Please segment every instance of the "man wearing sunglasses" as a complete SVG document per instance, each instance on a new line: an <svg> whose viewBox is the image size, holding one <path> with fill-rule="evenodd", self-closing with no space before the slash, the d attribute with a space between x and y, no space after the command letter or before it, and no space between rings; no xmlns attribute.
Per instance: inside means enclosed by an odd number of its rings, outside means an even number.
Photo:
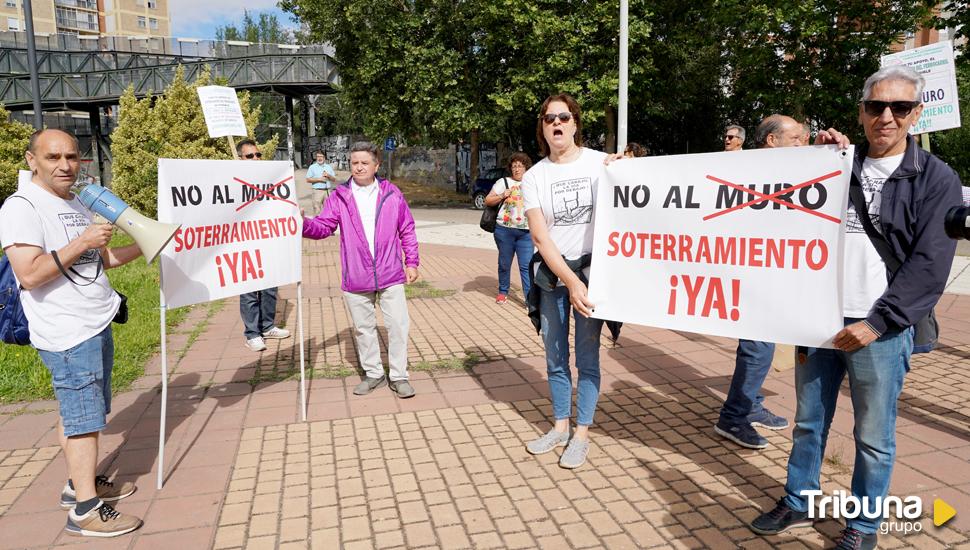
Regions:
<svg viewBox="0 0 970 550"><path fill-rule="evenodd" d="M745 130L743 127L736 125L728 125L725 129L724 141L725 151L741 151L745 139Z"/></svg>
<svg viewBox="0 0 970 550"><path fill-rule="evenodd" d="M756 518L749 527L758 534L777 534L793 527L812 524L817 514L809 515L808 491L820 490L819 476L827 437L843 379L848 376L854 419L855 457L850 491L871 510L887 496L895 457L896 406L914 347L914 325L930 313L943 292L955 251L955 243L945 235L943 220L948 208L961 202L961 183L955 172L939 159L919 148L908 132L921 116L924 78L906 66L885 67L866 79L858 116L868 141L857 148L851 183L856 199L848 205L844 259L843 307L846 327L834 336L834 349L799 348L795 370L796 418L784 496L772 510ZM883 520L881 509L872 514L863 504L862 515L847 518L837 548L859 550L876 548L878 527Z"/></svg>
<svg viewBox="0 0 970 550"><path fill-rule="evenodd" d="M275 320L277 297L277 287L271 287L263 290L240 294L240 312L244 327L244 335L246 339L246 345L251 351L260 352L267 349L264 339L284 339L290 337L290 331L276 326ZM238 156L244 160L259 160L263 157L256 143L250 139L244 139L237 144L236 148Z"/></svg>

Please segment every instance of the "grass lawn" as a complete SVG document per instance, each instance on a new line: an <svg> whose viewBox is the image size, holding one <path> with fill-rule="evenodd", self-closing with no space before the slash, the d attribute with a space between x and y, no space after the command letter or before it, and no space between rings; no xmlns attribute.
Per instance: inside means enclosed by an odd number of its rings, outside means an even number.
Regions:
<svg viewBox="0 0 970 550"><path fill-rule="evenodd" d="M108 272L112 286L128 297L129 321L124 325L113 324L115 356L112 384L114 393L125 390L136 379L142 375L147 360L158 351L160 344L159 321L159 269L157 260L151 265L146 265L142 257L126 265ZM0 404L54 398L49 373L32 347L0 344ZM191 306L167 311L167 325L171 329L184 319ZM132 242L127 235L117 232L110 246L123 246Z"/></svg>

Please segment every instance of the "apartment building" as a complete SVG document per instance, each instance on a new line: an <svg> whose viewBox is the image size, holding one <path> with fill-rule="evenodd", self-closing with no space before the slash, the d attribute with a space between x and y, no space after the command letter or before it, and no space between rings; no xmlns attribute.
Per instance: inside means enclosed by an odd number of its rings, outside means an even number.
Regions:
<svg viewBox="0 0 970 550"><path fill-rule="evenodd" d="M85 36L150 36L167 37L171 35L171 27L168 0L32 0L32 7L35 32L73 34ZM23 0L0 0L0 31L25 31Z"/></svg>

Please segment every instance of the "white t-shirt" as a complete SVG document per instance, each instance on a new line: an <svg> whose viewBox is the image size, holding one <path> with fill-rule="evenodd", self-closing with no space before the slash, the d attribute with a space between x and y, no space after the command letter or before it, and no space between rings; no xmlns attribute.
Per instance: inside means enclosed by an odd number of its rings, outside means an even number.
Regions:
<svg viewBox="0 0 970 550"><path fill-rule="evenodd" d="M843 307L845 317L860 318L867 317L873 305L885 292L888 286L888 279L885 264L868 237L851 200L848 205L846 226ZM877 230L881 230L880 225L881 194L884 182L900 165L903 158L903 154L882 158L866 158L863 163L861 174L861 182L870 218Z"/></svg>
<svg viewBox="0 0 970 550"><path fill-rule="evenodd" d="M544 158L527 171L522 180L522 190L525 212L540 207L550 236L566 259L573 260L593 251L594 203L597 192L599 178L603 170L604 153L583 147L578 158L568 163L553 163L548 158Z"/></svg>
<svg viewBox="0 0 970 550"><path fill-rule="evenodd" d="M374 236L376 225L376 213L379 185L377 181L372 184L365 186L359 186L355 181L351 180L351 185L352 193L360 215L363 228L370 250L372 257L376 257Z"/></svg>
<svg viewBox="0 0 970 550"><path fill-rule="evenodd" d="M20 298L29 324L31 343L37 349L56 352L67 350L100 333L110 324L120 305L120 297L111 287L103 271L92 284L85 286L75 285L62 275L32 290L21 290ZM90 212L74 197L68 202L32 183L7 199L0 210L0 244L4 249L15 244L25 244L39 247L46 253L63 248L82 233L92 222ZM93 278L97 272L99 251L92 249L82 255L71 267L84 277ZM83 285L88 284L72 273L72 279ZM25 197L30 203L22 199L17 196Z"/></svg>
<svg viewBox="0 0 970 550"><path fill-rule="evenodd" d="M510 177L499 178L494 184L491 192L500 196L508 189L510 193L509 197L505 199L500 208L496 219L496 223L501 226L510 228L528 230L528 222L525 216L524 204L521 187L521 182L515 180Z"/></svg>

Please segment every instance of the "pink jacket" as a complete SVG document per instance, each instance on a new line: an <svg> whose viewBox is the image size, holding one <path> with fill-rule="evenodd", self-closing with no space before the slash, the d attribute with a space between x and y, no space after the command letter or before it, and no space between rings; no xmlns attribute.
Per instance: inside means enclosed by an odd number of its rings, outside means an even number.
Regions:
<svg viewBox="0 0 970 550"><path fill-rule="evenodd" d="M342 278L341 289L348 292L373 292L406 282L404 266L419 267L418 247L412 215L401 190L387 180L379 179L374 239L376 257L372 257L362 225L360 214L353 197L349 180L337 186L326 201L320 214L312 219L306 219L303 228L303 238L322 239L331 236L339 225L340 231L340 250Z"/></svg>

